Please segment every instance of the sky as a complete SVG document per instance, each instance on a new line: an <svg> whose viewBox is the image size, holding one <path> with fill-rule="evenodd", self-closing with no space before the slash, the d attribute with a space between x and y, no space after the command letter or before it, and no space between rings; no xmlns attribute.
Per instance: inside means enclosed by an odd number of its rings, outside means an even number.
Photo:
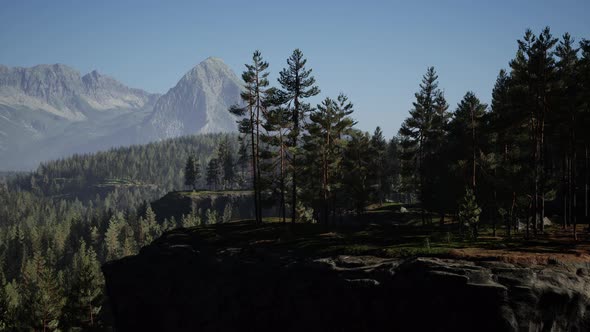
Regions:
<svg viewBox="0 0 590 332"><path fill-rule="evenodd" d="M576 40L590 39L590 1L517 1L345 1L224 1L182 1L178 0L154 1L0 0L0 64L25 67L40 64L62 63L74 67L83 74L95 69L130 86L164 94L191 68L209 56L221 57L239 76L255 50L260 50L270 65L272 83L276 85L276 77L295 47L302 50L322 92L311 101L318 104L324 97L335 97L341 92L347 94L355 106L354 116L360 129L372 132L379 125L387 137L394 136L410 110L422 76L429 66L434 66L439 75L439 82L453 111L464 94L471 89L484 102L489 103L494 82L500 69L507 67L517 48L517 41L528 27L537 33L545 26L550 26L554 35L559 36L568 31Z"/></svg>

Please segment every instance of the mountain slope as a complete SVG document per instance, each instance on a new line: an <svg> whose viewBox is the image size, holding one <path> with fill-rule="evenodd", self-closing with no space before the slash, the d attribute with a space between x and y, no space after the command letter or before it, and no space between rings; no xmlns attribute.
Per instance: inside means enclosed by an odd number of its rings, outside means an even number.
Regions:
<svg viewBox="0 0 590 332"><path fill-rule="evenodd" d="M6 170L29 169L36 167L40 161L62 157L77 152L92 152L99 148L106 148L111 146L85 146L99 138L107 137L124 128L142 122L152 109L159 95L127 87L112 78L102 75L95 71L83 76L76 70L61 64L40 65L29 68L0 66L0 169Z"/></svg>
<svg viewBox="0 0 590 332"><path fill-rule="evenodd" d="M178 83L158 100L154 107L154 111L147 120L144 127L148 139L163 139L198 133L231 132L237 131L236 118L228 112L228 108L232 105L240 102L240 94L242 86L239 79L231 69L219 58L210 57L197 65L183 76Z"/></svg>
<svg viewBox="0 0 590 332"><path fill-rule="evenodd" d="M221 59L212 57L203 61L186 73L175 86L162 96L127 87L114 79L94 71L83 76L76 70L61 64L36 66L29 68L0 66L0 170L25 170L37 167L40 162L64 157L77 153L90 153L111 148L145 143L192 134L237 131L236 118L227 111L230 106L240 102L241 81Z"/></svg>

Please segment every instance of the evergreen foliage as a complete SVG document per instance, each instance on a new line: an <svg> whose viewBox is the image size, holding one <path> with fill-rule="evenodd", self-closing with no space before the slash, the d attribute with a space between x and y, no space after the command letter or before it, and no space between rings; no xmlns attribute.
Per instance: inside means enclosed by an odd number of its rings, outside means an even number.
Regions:
<svg viewBox="0 0 590 332"><path fill-rule="evenodd" d="M185 185L194 190L196 189L196 186L200 176L200 165L198 161L193 156L189 156L185 167Z"/></svg>
<svg viewBox="0 0 590 332"><path fill-rule="evenodd" d="M320 89L315 84L315 78L311 76L312 70L305 67L307 62L302 53L299 49L295 49L292 54L287 60L287 68L284 68L279 74L278 81L282 88L278 91L279 99L284 104L286 104L291 114L291 126L289 134L290 142L289 148L291 163L291 214L292 222L297 221L297 198L299 194L297 189L298 183L298 174L301 169L299 147L299 139L301 134L302 122L306 115L311 111L311 106L304 100L320 93Z"/></svg>
<svg viewBox="0 0 590 332"><path fill-rule="evenodd" d="M465 194L459 206L458 214L461 225L469 230L469 236L473 238L473 239L477 239L478 233L478 229L479 217L481 213L481 210L477 204L475 195L473 189L466 187Z"/></svg>

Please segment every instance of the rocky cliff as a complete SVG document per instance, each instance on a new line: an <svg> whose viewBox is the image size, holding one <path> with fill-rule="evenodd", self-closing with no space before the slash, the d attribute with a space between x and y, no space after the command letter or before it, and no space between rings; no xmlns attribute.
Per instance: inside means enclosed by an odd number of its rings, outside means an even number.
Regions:
<svg viewBox="0 0 590 332"><path fill-rule="evenodd" d="M321 250L306 251L311 245L309 241L293 240L293 231L297 228L270 226L255 229L246 223L170 232L142 250L139 255L107 263L103 269L117 329L121 331L421 331L589 331L590 325L588 263L559 263L525 266L495 261L474 261L430 257L398 259L367 256L333 255ZM313 239L327 244L331 233L314 233Z"/></svg>
<svg viewBox="0 0 590 332"><path fill-rule="evenodd" d="M175 191L168 194L150 204L160 222L167 217L169 219L173 217L179 220L185 215L195 212L200 211L201 217L204 217L206 210L215 210L219 215L223 214L226 207L231 208L233 219L244 219L253 218L253 191Z"/></svg>

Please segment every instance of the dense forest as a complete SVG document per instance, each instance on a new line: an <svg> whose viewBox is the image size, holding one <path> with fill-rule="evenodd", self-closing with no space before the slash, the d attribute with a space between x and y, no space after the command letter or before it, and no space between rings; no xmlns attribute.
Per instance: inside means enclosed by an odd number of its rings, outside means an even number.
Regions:
<svg viewBox="0 0 590 332"><path fill-rule="evenodd" d="M203 211L203 220L193 214L179 220L166 220L158 222L148 203L170 190L184 188L183 167L188 155L204 163L218 154L217 146L225 146L228 151L235 151L238 146L237 134L213 134L173 139L141 146L114 149L90 155L79 155L65 159L44 163L34 173L6 174L0 182L0 280L3 286L0 290L0 329L23 329L28 330L89 328L103 326L109 316L105 317L102 274L99 266L103 262L133 254L167 230L215 221L216 215L209 211ZM201 188L206 187L205 179L195 184ZM236 186L240 180L236 171Z"/></svg>
<svg viewBox="0 0 590 332"><path fill-rule="evenodd" d="M182 170L188 157L193 155L204 168L223 140L230 151L238 153L238 134L209 134L196 136L175 138L148 144L117 148L93 154L74 155L73 157L42 163L34 173L11 175L16 180L9 182L11 189L32 191L45 196L76 198L86 200L95 198L96 194L102 194L116 188L128 188L141 189L147 192L152 191L158 195L176 189L182 188L184 181ZM196 185L202 188L206 186L204 179Z"/></svg>
<svg viewBox="0 0 590 332"><path fill-rule="evenodd" d="M451 224L464 240L475 239L482 224L490 225L498 236L531 238L544 233L545 219L558 222L576 238L577 224L588 222L588 132L590 105L590 41L575 42L568 34L556 39L547 28L537 34L529 31L518 41L516 54L498 74L489 106L483 103L469 90L453 109L447 102L434 67L428 68L416 92L413 106L398 133L384 134L379 127L369 134L356 128L354 105L346 95L327 96L315 107L308 101L321 92L301 50L295 50L279 73L278 84L271 87L269 65L257 50L241 76L244 82L243 103L227 110L239 118L239 134L215 134L173 139L141 146L124 147L89 155L80 155L41 164L34 173L6 175L0 186L0 329L49 330L103 328L110 324L100 264L133 254L169 229L221 221L214 210L160 222L148 203L171 190L214 190L253 189L255 223L263 223L262 208L271 206L278 207L280 222L310 222L333 225L348 221L361 222L371 221L364 211L368 205L396 201L419 204L422 224L432 227Z"/></svg>
<svg viewBox="0 0 590 332"><path fill-rule="evenodd" d="M578 222L588 223L588 148L589 138L587 128L590 118L590 42L586 39L577 44L567 32L560 38L553 37L548 27L537 35L528 29L519 43L515 58L509 61L509 70L500 70L494 87L490 106L484 104L471 92L467 92L454 111L450 113L442 91L438 86L436 73L432 67L425 74L409 118L403 123L399 133L402 152L402 171L405 190L414 190L421 201L423 210L443 216L449 213L460 213L462 205L473 211L464 223L477 235L477 221L480 214L495 227L497 222L504 226L508 237L515 228L524 230L525 237L529 238L543 232L549 216L561 222L564 228L570 226L575 238Z"/></svg>

